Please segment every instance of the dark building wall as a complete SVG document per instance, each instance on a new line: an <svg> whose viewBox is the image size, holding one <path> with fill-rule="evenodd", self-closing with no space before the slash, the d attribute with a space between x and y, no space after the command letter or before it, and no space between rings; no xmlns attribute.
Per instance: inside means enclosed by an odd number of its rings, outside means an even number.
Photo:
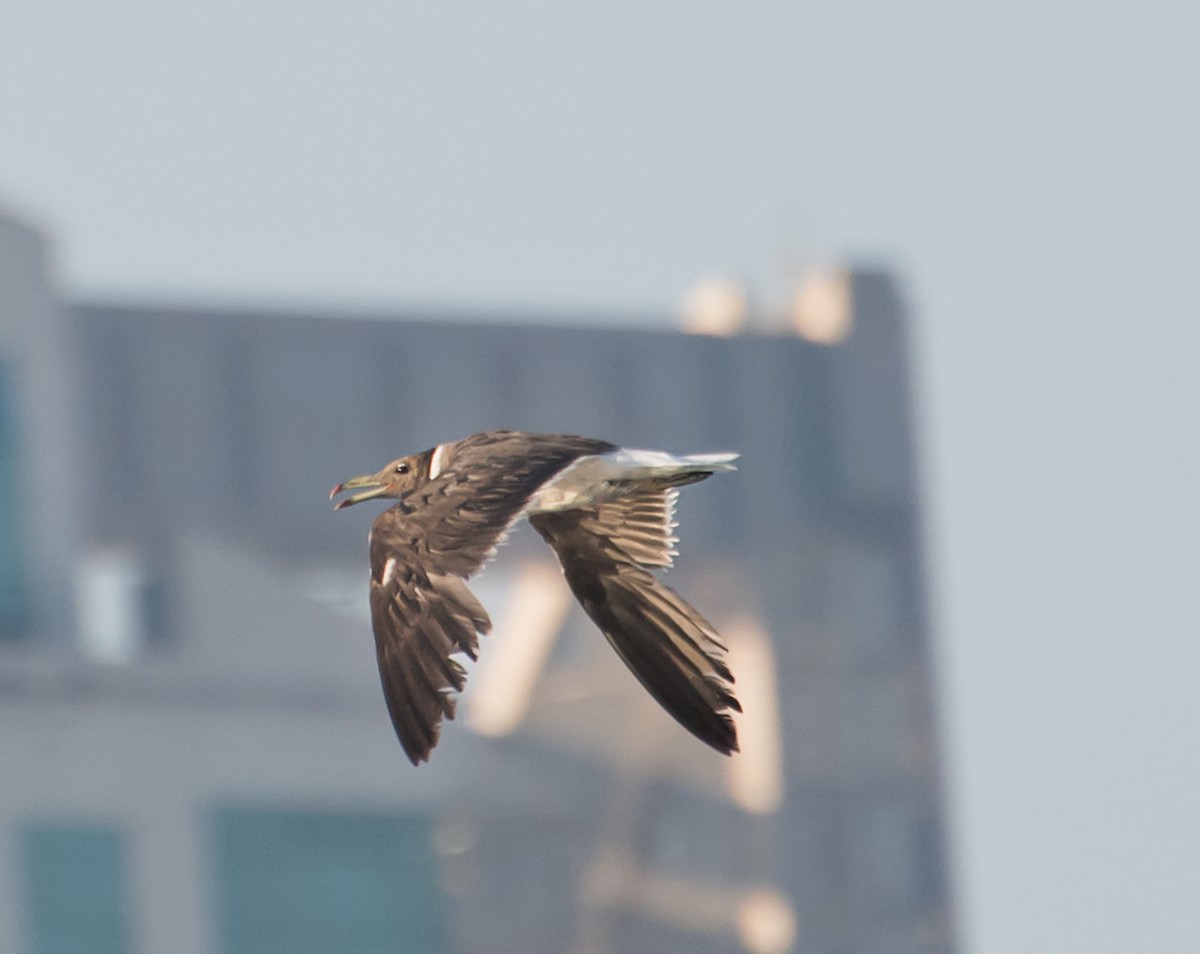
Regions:
<svg viewBox="0 0 1200 954"><path fill-rule="evenodd" d="M75 339L53 286L46 240L39 232L0 213L0 372L4 377L5 450L10 494L0 505L9 511L5 523L14 530L8 547L19 550L22 563L19 621L12 624L21 634L61 640L72 628L71 598L64 598L63 575L78 551L79 501L87 473L76 454L79 365Z"/></svg>
<svg viewBox="0 0 1200 954"><path fill-rule="evenodd" d="M18 639L26 632L30 610L29 606L26 527L22 518L18 480L19 444L12 372L6 363L0 361L0 640Z"/></svg>
<svg viewBox="0 0 1200 954"><path fill-rule="evenodd" d="M879 950L946 951L950 946L926 638L903 306L888 275L855 274L856 328L844 343L830 348L785 335L703 338L674 333L434 320L443 316L292 315L91 305L70 308L63 337L80 355L78 416L65 453L87 470L71 518L88 547L127 547L160 573L167 590L164 648L123 669L14 677L0 686L4 751L103 752L130 771L108 780L108 808L146 849L129 889L146 900L141 937L169 937L172 903L195 929L187 954L220 949L204 896L204 818L251 795L263 811L357 811L373 798L395 813L420 805L436 830L448 820L471 833L462 852L439 855L451 950L564 950L591 937L606 950L737 950L735 934L666 920L650 900L595 891L596 855L617 839L628 871L662 885L691 882L726 903L748 882L779 885L800 920L799 949L817 953ZM753 616L770 636L784 752L784 803L759 816L734 805L712 764L692 775L617 767L589 750L547 742L557 713L613 725L610 734L661 736L668 755L689 744L620 671L620 689L574 708L554 699L530 713L531 726L502 741L475 740L458 725L434 766L402 776L373 678L368 625L307 600L301 575L314 567L364 572L366 520L333 513L325 497L330 485L403 453L497 426L584 433L632 446L742 452L738 473L689 488L680 501L682 556L670 580L717 619ZM576 613L551 664L609 678L607 649ZM188 766L151 808L137 794L166 767ZM27 811L36 793L24 791L0 802L0 820ZM76 799L89 789L82 771L61 787ZM89 724L59 724L77 710ZM540 543L518 535L509 550Z"/></svg>
<svg viewBox="0 0 1200 954"><path fill-rule="evenodd" d="M699 515L686 531L697 546L728 545L740 551L788 548L799 534L833 507L906 507L908 474L896 475L896 446L908 438L891 379L868 382L871 347L826 348L789 337L701 338L668 333L355 318L307 319L89 306L74 309L74 323L89 359L84 379L90 453L96 467L89 483L91 524L100 536L193 525L253 527L277 544L310 548L350 545L349 531L315 503L333 481L374 468L391 456L494 427L592 434L629 446L698 450L738 449L743 455L738 481L713 483L714 516ZM881 449L846 432L860 426L887 438ZM892 333L881 317L860 331L864 339Z"/></svg>

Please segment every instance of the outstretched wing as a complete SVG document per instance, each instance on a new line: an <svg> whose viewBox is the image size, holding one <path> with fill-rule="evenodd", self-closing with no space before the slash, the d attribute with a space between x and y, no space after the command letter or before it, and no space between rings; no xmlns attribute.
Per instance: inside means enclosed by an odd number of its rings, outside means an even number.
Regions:
<svg viewBox="0 0 1200 954"><path fill-rule="evenodd" d="M497 431L459 442L443 454L448 459L437 477L411 493L376 520L371 533L371 610L381 681L391 720L403 749L414 765L427 760L438 741L442 719L455 717L456 694L464 688L465 672L453 656L459 653L476 659L479 635L491 629L489 615L464 583L490 556L537 489L581 455L605 452L611 445L574 438L538 437Z"/></svg>
<svg viewBox="0 0 1200 954"><path fill-rule="evenodd" d="M587 508L535 514L529 521L557 553L572 592L635 676L668 713L693 734L725 755L738 750L736 730L728 710L742 711L733 693L733 677L723 659L725 648L713 627L693 608L649 572L645 566L670 566L675 539L671 534L675 490L637 494Z"/></svg>
<svg viewBox="0 0 1200 954"><path fill-rule="evenodd" d="M456 692L464 688L466 675L463 668L451 655L460 652L475 660L478 650L478 633L487 633L491 627L490 618L459 576L414 571L411 566L393 563L386 577L371 582L371 608L380 676L388 711L401 746L414 765L427 760L439 737L442 717L455 718Z"/></svg>

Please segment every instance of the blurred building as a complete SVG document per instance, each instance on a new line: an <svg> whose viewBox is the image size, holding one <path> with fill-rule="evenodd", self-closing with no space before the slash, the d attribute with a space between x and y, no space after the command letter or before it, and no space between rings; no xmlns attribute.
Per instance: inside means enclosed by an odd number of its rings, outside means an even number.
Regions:
<svg viewBox="0 0 1200 954"><path fill-rule="evenodd" d="M837 302L835 321L797 312L793 333L709 335L548 325L535 316L292 314L61 303L38 234L0 220L0 799L0 951L205 954L355 952L761 952L940 954L953 948L941 818L903 307L889 275L855 271L800 299ZM547 549L529 533L518 533L473 585L498 623L431 765L412 769L394 741L378 685L366 603L368 507L334 515L324 495L332 484L397 455L495 426L588 434L630 446L742 451L740 470L687 489L680 501L682 555L668 579L727 635L741 699L743 754L725 760L690 737L648 698L567 595Z"/></svg>

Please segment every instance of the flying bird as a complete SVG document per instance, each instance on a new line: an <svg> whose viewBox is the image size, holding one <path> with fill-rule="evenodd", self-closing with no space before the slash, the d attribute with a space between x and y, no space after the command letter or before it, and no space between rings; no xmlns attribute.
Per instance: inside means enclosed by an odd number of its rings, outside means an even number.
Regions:
<svg viewBox="0 0 1200 954"><path fill-rule="evenodd" d="M729 710L741 711L720 637L710 623L650 571L672 566L675 542L673 517L678 488L733 468L734 453L677 456L660 451L632 450L590 438L499 430L481 433L392 461L375 473L353 478L332 488L329 499L353 490L335 505L336 510L379 497L398 501L375 519L370 535L370 605L383 693L400 744L414 766L428 759L438 741L443 717L454 719L457 694L465 688L465 672L454 654L477 658L478 637L491 629L490 617L465 583L493 554L512 526L525 517L555 552L572 593L634 675L667 712L702 741L726 755L738 750L736 730Z"/></svg>

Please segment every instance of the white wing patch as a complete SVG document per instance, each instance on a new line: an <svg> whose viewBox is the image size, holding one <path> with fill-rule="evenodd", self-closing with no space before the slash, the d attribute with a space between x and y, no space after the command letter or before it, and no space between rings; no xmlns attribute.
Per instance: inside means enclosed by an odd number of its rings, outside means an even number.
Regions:
<svg viewBox="0 0 1200 954"><path fill-rule="evenodd" d="M381 585L386 586L395 578L395 574L397 562L396 557L391 557L385 562L381 581Z"/></svg>
<svg viewBox="0 0 1200 954"><path fill-rule="evenodd" d="M447 461L448 453L448 444L439 444L434 450L430 460L429 471L429 479L433 481L443 470Z"/></svg>

